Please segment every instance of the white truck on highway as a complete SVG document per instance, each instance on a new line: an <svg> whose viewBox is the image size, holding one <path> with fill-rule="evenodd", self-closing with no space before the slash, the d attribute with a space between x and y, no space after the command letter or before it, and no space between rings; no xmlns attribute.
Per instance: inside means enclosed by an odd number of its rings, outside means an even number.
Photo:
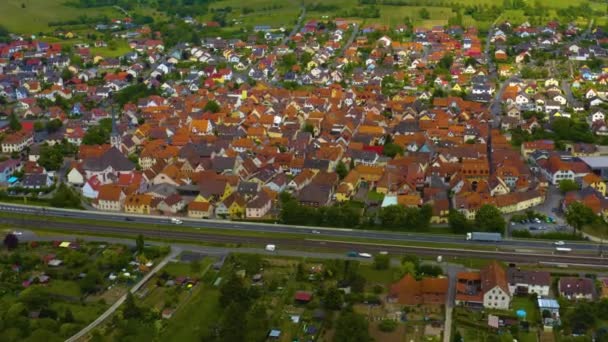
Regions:
<svg viewBox="0 0 608 342"><path fill-rule="evenodd" d="M469 241L478 241L495 242L499 242L503 239L500 233L477 232L470 232L466 234L466 240Z"/></svg>

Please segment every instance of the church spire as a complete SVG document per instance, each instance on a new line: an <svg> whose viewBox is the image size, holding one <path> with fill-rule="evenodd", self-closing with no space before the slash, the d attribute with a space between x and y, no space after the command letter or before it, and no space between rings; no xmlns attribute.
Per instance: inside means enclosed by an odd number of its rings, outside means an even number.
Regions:
<svg viewBox="0 0 608 342"><path fill-rule="evenodd" d="M111 105L111 115L112 125L110 138L110 142L111 146L116 148L120 150L121 144L121 137L118 131L116 122L115 111L115 107Z"/></svg>

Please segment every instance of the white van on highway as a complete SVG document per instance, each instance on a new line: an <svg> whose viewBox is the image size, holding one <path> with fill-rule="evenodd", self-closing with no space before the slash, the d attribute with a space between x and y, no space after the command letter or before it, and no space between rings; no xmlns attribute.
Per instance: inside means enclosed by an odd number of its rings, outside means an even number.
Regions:
<svg viewBox="0 0 608 342"><path fill-rule="evenodd" d="M179 219L175 218L171 218L170 222L173 224L179 225L183 223L183 221Z"/></svg>

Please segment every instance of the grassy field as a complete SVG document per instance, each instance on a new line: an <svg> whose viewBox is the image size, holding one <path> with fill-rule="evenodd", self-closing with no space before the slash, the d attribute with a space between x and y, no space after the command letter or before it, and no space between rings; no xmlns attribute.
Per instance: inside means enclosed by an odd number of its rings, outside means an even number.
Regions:
<svg viewBox="0 0 608 342"><path fill-rule="evenodd" d="M187 303L176 312L163 332L160 340L169 341L191 341L200 340L201 335L204 334L210 325L217 322L217 314L219 311L219 289L206 285L200 285L192 294L192 300Z"/></svg>
<svg viewBox="0 0 608 342"><path fill-rule="evenodd" d="M365 19L365 23L378 23L392 26L403 23L408 16L416 26L430 27L436 25L446 25L448 19L454 15L450 7L446 6L445 2L437 0L426 0L427 6L408 6L376 5L380 10L380 18ZM335 5L338 9L331 11L311 11L307 12L307 18L313 18L317 19L325 17L333 18L337 16L351 8L358 7L360 2L353 0L327 0L323 1L313 0L305 0L302 2L306 5L321 3L325 5ZM551 9L563 8L576 5L587 2L595 9L603 9L606 5L590 2L587 0L559 0L555 1L541 1L544 5ZM500 20L508 20L519 23L527 20L522 10L505 10ZM499 6L503 4L492 0L455 0L451 2L467 6L478 5ZM477 22L469 16L463 16L465 26L472 25L481 26L481 28L485 28L489 27L490 23L482 22ZM421 18L419 13L421 8L426 8L429 12L430 18L425 20ZM216 4L221 4L225 1L223 1Z"/></svg>
<svg viewBox="0 0 608 342"><path fill-rule="evenodd" d="M596 224L589 226L585 226L583 229L584 232L593 236L603 239L608 239L608 225L604 224Z"/></svg>
<svg viewBox="0 0 608 342"><path fill-rule="evenodd" d="M99 55L105 57L118 57L123 55L131 51L132 51L127 42L123 40L117 40L116 43L117 43L116 48L112 50L108 47L92 47L90 52L94 55Z"/></svg>
<svg viewBox="0 0 608 342"><path fill-rule="evenodd" d="M59 21L72 20L84 15L91 17L106 15L109 17L120 16L120 13L115 9L111 7L103 7L91 9L82 9L64 5L66 0L2 0L0 3L0 23L10 30L19 33L33 33L54 31L54 28L48 26L49 22Z"/></svg>
<svg viewBox="0 0 608 342"><path fill-rule="evenodd" d="M213 2L210 7L212 9L231 7L232 10L227 17L228 21L236 20L237 24L232 27L234 29L251 26L260 25L269 25L275 28L282 27L289 27L293 26L300 12L300 9L296 2L277 0L251 0L247 1L231 0L224 0ZM212 20L212 14L208 14L198 19L204 21ZM244 13L243 8L254 10L249 13Z"/></svg>

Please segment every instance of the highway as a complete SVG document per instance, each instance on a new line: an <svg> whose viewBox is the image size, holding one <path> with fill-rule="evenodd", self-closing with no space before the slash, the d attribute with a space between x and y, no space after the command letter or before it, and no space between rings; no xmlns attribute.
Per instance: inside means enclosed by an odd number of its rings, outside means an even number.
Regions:
<svg viewBox="0 0 608 342"><path fill-rule="evenodd" d="M222 230L234 230L273 234L274 233L309 235L311 239L318 239L328 237L335 238L370 240L381 240L385 242L395 241L401 243L437 243L450 244L474 247L499 247L505 249L521 250L538 249L553 249L553 241L539 240L507 240L497 243L466 241L464 237L445 235L366 230L295 226L266 223L179 218L184 222L180 227L193 227L192 233L180 232L180 234L191 234L199 238L202 233L194 229L206 228ZM58 223L46 220L46 217L85 219L100 221L98 225L88 225L84 227L80 224L81 232L114 233L124 233L133 230L127 227L134 223L151 225L146 234L170 238L166 229L155 229L153 225L170 225L170 217L147 215L135 215L118 212L114 213L51 208L1 203L0 211L16 214L36 215L39 219L27 217L22 219L16 218L1 218L6 223L11 223L19 226L34 227L39 224L41 228ZM584 242L568 242L567 246L578 252L594 253L598 252L600 246L596 243ZM103 221L121 222L122 227L102 225ZM67 223L60 223L60 227L67 227ZM237 237L241 241L247 237Z"/></svg>
<svg viewBox="0 0 608 342"><path fill-rule="evenodd" d="M169 230L163 229L118 227L104 224L102 220L95 224L84 224L76 222L63 222L49 221L42 217L40 219L30 218L1 217L0 223L13 226L27 225L27 227L40 227L40 229L60 229L66 232L71 231L78 234L105 234L113 236L133 236L137 234L143 234L146 238L182 241L240 245L244 244L253 245L275 244L280 249L288 249L329 250L336 252L356 251L374 254L383 251L393 254L412 254L435 257L439 255L446 257L461 258L481 258L501 260L507 262L530 263L544 263L565 264L606 267L606 259L587 255L559 255L535 252L525 252L481 250L472 250L465 247L459 248L446 248L407 246L370 242L359 242L326 240L322 235L313 235L309 238L296 238L274 237L270 234L266 237L260 236L250 237L193 231Z"/></svg>

